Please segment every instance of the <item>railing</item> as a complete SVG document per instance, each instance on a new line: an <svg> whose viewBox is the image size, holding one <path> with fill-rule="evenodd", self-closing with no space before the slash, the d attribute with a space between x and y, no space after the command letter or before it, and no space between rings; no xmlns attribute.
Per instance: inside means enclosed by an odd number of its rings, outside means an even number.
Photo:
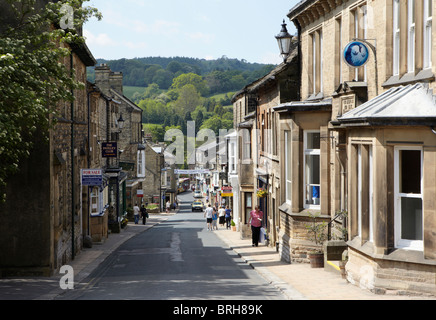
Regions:
<svg viewBox="0 0 436 320"><path fill-rule="evenodd" d="M341 231L343 236L343 240L347 241L348 240L347 223L347 219L348 213L346 210L342 210L342 211L337 212L335 216L328 224L328 240L331 240L331 227L332 223L338 220L342 220L342 226Z"/></svg>

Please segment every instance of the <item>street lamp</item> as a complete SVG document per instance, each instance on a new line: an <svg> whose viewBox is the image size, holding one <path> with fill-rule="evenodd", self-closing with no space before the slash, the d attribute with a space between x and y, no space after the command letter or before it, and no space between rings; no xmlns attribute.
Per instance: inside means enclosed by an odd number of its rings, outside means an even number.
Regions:
<svg viewBox="0 0 436 320"><path fill-rule="evenodd" d="M120 114L120 118L117 120L118 124L118 128L121 130L123 129L125 120L123 119L122 114Z"/></svg>
<svg viewBox="0 0 436 320"><path fill-rule="evenodd" d="M279 47L281 56L283 57L284 61L286 61L286 58L289 56L291 48L292 37L288 32L286 26L287 26L284 19L283 21L282 28L280 32L276 37Z"/></svg>

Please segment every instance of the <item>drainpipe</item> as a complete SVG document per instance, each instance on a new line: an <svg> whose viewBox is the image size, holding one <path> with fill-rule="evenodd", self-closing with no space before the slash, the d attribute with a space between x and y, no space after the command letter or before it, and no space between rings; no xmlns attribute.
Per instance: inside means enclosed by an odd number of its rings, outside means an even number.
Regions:
<svg viewBox="0 0 436 320"><path fill-rule="evenodd" d="M74 162L75 158L74 149L74 145L75 141L74 136L74 132L75 128L74 123L74 100L70 104L71 110L71 172L72 194L72 206L71 211L72 233L72 260L76 259L75 258L75 167ZM73 54L71 51L70 56L70 72L72 78L73 76ZM71 93L74 99L74 91L72 88Z"/></svg>
<svg viewBox="0 0 436 320"><path fill-rule="evenodd" d="M90 118L91 114L90 107L90 97L92 93L98 92L98 91L95 86L93 86L91 91L87 93L87 99L88 97L87 103L88 111L88 115L87 142L88 146L87 157L87 166L89 170L91 165L90 144ZM88 217L87 228L87 234L89 237L90 233L90 187L88 186L87 194L88 198L87 219Z"/></svg>
<svg viewBox="0 0 436 320"><path fill-rule="evenodd" d="M301 26L298 20L297 19L293 20L293 21L297 29L298 35L298 58L297 56L298 64L298 90L297 92L298 96L297 97L299 102L301 99L301 81L302 73L301 75L302 69L302 58L301 39Z"/></svg>

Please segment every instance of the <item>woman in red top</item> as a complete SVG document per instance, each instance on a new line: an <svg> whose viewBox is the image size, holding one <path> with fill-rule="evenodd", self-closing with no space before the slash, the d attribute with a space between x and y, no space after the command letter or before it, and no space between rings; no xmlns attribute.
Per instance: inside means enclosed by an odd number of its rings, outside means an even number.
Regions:
<svg viewBox="0 0 436 320"><path fill-rule="evenodd" d="M263 212L259 210L259 206L256 206L254 210L250 212L250 220L252 232L252 246L258 246L259 239L260 233L260 229L262 225L263 216Z"/></svg>

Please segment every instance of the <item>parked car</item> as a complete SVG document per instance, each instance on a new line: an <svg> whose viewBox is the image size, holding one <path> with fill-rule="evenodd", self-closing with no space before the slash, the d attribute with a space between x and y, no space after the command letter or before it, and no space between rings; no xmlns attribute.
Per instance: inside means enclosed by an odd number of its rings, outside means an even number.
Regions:
<svg viewBox="0 0 436 320"><path fill-rule="evenodd" d="M192 212L197 211L202 211L204 210L204 206L202 201L200 200L196 200L192 203L191 208L192 206Z"/></svg>
<svg viewBox="0 0 436 320"><path fill-rule="evenodd" d="M194 198L202 198L203 196L201 191L197 190L194 192Z"/></svg>

